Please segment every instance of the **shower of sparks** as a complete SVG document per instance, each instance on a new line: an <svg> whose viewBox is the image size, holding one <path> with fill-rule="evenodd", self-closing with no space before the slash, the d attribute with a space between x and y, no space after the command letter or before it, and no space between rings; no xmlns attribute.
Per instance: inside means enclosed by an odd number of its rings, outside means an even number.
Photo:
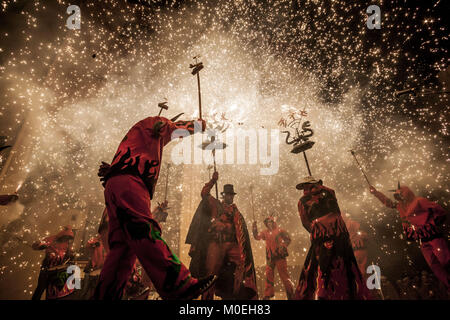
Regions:
<svg viewBox="0 0 450 320"><path fill-rule="evenodd" d="M205 67L201 72L203 117L214 126L279 129L279 120L293 112L311 122L316 144L307 154L314 175L336 191L341 210L360 222L369 235L374 262L395 273L395 264L406 259L412 266L411 247L403 238L398 213L383 207L368 191L366 183L348 150L355 150L375 187L390 196L387 190L395 188L398 179L419 194L449 207L449 113L447 95L414 95L394 97L394 91L412 87L422 87L435 91L445 91L448 74L448 31L442 20L445 3L437 1L422 7L407 7L405 1L381 1L382 29L369 30L366 26L366 9L371 3L363 1L324 0L210 1L136 1L90 0L81 3L81 30L66 29L66 8L77 1L16 1L0 1L1 25L0 57L1 135L13 141L25 125L32 137L28 142L29 156L11 165L28 172L24 182L15 181L23 210L19 216L2 224L0 232L0 281L15 281L14 298L28 298L37 280L39 260L44 255L28 248L14 236L26 239L28 243L57 232L60 226L71 223L88 237L95 234L102 213L103 193L96 173L101 160L110 161L121 139L135 122L159 112L157 105L166 96L170 107L163 115L168 117L184 111L183 119L198 118L197 82L188 66L194 56L199 55ZM280 147L280 170L275 176L259 176L259 165L222 165L219 170L227 180L219 183L233 183L237 192L236 203L250 223L251 208L247 201L250 185L254 185L255 210L261 228L263 218L274 212L280 225L292 235L289 264L302 265L309 244L308 235L301 225L296 208L300 194L295 188L298 179L307 174L304 162L283 143ZM252 242L256 265L265 264L264 243ZM177 230L179 220L169 215L166 232ZM187 193L180 179L169 194ZM178 248L180 240L174 236L168 243ZM198 194L207 176L207 170L198 186ZM0 168L7 162L5 152L0 160ZM194 208L199 199L194 197L191 202Z"/></svg>

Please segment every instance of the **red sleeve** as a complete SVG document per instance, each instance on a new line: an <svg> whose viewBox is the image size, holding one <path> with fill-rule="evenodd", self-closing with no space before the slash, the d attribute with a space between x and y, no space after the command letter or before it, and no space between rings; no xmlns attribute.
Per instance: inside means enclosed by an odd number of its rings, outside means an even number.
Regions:
<svg viewBox="0 0 450 320"><path fill-rule="evenodd" d="M100 241L98 237L92 237L92 238L88 240L88 246L93 247L91 248L99 247L100 245Z"/></svg>
<svg viewBox="0 0 450 320"><path fill-rule="evenodd" d="M386 207L395 209L396 208L396 204L390 199L388 198L382 193L378 191L376 191L373 193Z"/></svg>
<svg viewBox="0 0 450 320"><path fill-rule="evenodd" d="M209 195L211 190L215 183L216 182L212 179L207 183L205 184L201 192L201 196L202 198Z"/></svg>
<svg viewBox="0 0 450 320"><path fill-rule="evenodd" d="M35 250L41 250L45 249L50 246L51 242L53 241L54 237L48 237L42 240L43 241L38 241L32 244L32 248Z"/></svg>
<svg viewBox="0 0 450 320"><path fill-rule="evenodd" d="M164 136L164 144L166 144L174 138L176 137L180 138L185 136L194 134L196 132L203 132L206 127L199 122L195 121L181 121L173 122L165 118L161 118L161 122L162 121L166 123L161 129L160 133L163 138ZM181 130L175 134L173 133L177 130Z"/></svg>

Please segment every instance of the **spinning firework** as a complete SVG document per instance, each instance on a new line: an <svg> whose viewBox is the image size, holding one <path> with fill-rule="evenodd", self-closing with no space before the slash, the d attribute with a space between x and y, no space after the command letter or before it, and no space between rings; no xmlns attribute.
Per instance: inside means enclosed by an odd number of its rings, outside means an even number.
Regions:
<svg viewBox="0 0 450 320"><path fill-rule="evenodd" d="M297 118L295 113L291 112L289 115L290 122L284 119L280 120L279 124L285 127L293 129L294 133L293 137L291 139L291 131L282 131L282 133L286 133L286 143L289 145L293 144L293 148L290 152L295 154L303 153L309 176L312 176L308 160L307 159L305 151L311 149L315 143L315 142L309 140L309 138L313 136L314 132L310 127L310 121L304 121L302 124L302 117ZM300 116L306 116L306 112L302 111Z"/></svg>

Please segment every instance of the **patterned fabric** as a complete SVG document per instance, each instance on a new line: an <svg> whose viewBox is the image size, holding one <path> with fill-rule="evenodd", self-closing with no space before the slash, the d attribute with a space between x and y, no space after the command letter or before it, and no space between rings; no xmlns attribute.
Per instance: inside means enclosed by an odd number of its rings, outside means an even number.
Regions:
<svg viewBox="0 0 450 320"><path fill-rule="evenodd" d="M120 144L109 169L102 178L104 187L107 180L113 176L120 174L128 174L137 176L142 179L148 190L152 199L155 188L159 175L163 150L164 146L171 141L173 135L180 137L194 133L195 125L195 121L181 121L173 122L163 117L149 117L133 125ZM203 123L202 128L198 127L198 131L205 129L205 123ZM178 135L174 130L179 130Z"/></svg>
<svg viewBox="0 0 450 320"><path fill-rule="evenodd" d="M39 242L35 242L32 246L34 250L45 250L45 257L42 263L42 268L45 269L58 266L62 264L73 256L69 239L65 239L56 235L54 236L50 236Z"/></svg>
<svg viewBox="0 0 450 320"><path fill-rule="evenodd" d="M215 294L225 299L257 299L256 275L248 230L244 219L235 204L228 205L211 196L210 191L214 184L212 180L204 186L201 193L202 199L193 217L186 239L186 243L191 245L189 254L192 258L189 268L194 276L198 278L206 276L213 271L211 266L215 264L213 260L215 256L224 257L221 261L214 261L220 263L218 279L215 286ZM224 250L219 252L211 257L208 253L212 243L217 243L217 250ZM235 259L238 254L240 263Z"/></svg>
<svg viewBox="0 0 450 320"><path fill-rule="evenodd" d="M75 291L75 288L71 289L68 288L67 281L69 275L67 272L67 267L63 267L63 268L48 272L48 283L46 293L46 300L52 300L62 298L67 296L71 294Z"/></svg>
<svg viewBox="0 0 450 320"><path fill-rule="evenodd" d="M51 300L61 298L69 295L73 293L75 289L69 289L66 282L69 276L67 273L67 266L65 263L73 257L70 241L74 235L70 227L65 229L55 235L48 237L41 241L36 242L31 246L35 250L45 250L45 257L42 263L38 281L38 285L32 297L33 300L40 300L43 292L46 291L46 299Z"/></svg>
<svg viewBox="0 0 450 320"><path fill-rule="evenodd" d="M374 194L386 207L398 209L402 223L403 230L408 240L414 240L429 241L435 238L442 237L442 231L440 227L446 218L446 211L436 203L421 197L416 197L412 191L407 186L403 186L394 193L401 196L405 201L401 201L395 202L386 197L383 193L375 190Z"/></svg>
<svg viewBox="0 0 450 320"><path fill-rule="evenodd" d="M443 284L449 287L450 271L450 252L446 240L443 236L442 225L446 218L446 211L436 203L421 197L416 197L412 191L406 186L402 186L393 194L397 198L404 200L395 202L388 198L381 192L374 190L373 193L383 204L390 208L396 208L398 211L402 220L403 230L408 241L420 240L422 254L435 275Z"/></svg>
<svg viewBox="0 0 450 320"><path fill-rule="evenodd" d="M333 190L318 184L310 190L304 190L304 196L300 198L298 205L300 217L304 226L310 233L311 247L306 258L296 291L296 299L315 300L323 299L328 300L369 299L369 293L358 267L350 241L349 235L344 222L341 217L339 207Z"/></svg>
<svg viewBox="0 0 450 320"><path fill-rule="evenodd" d="M109 220L109 232L108 236L109 252L106 258L93 299L108 300L121 299L125 288L130 279L137 257L162 299L175 299L183 293L192 285L197 283L197 279L192 278L190 272L170 249L167 244L161 236L161 230L157 222L152 219L150 210L151 204L149 193L145 185L139 177L128 175L118 175L109 179L105 188L105 199Z"/></svg>
<svg viewBox="0 0 450 320"><path fill-rule="evenodd" d="M298 206L299 212L303 225L310 233L311 240L322 238L332 235L337 236L348 234L345 224L341 217L339 207L333 190L321 185L317 185L310 192L305 190L305 195L299 199Z"/></svg>

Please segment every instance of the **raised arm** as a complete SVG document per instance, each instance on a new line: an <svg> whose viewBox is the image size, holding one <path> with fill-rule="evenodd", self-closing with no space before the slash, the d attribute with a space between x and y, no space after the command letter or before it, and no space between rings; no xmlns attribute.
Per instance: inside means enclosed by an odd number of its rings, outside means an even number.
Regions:
<svg viewBox="0 0 450 320"><path fill-rule="evenodd" d="M253 236L255 240L264 240L264 232L258 233L258 231L256 221L253 222L252 230Z"/></svg>
<svg viewBox="0 0 450 320"><path fill-rule="evenodd" d="M189 121L181 121L173 122L165 118L161 118L162 123L159 131L164 140L164 144L166 144L174 138L179 138L199 132L203 132L206 128L206 124L205 120L201 119L194 121L195 120ZM155 125L159 125L157 121Z"/></svg>
<svg viewBox="0 0 450 320"><path fill-rule="evenodd" d="M206 197L211 194L210 193L211 190L217 181L218 179L218 172L214 172L210 181L204 185L204 186L201 192L201 196L202 198Z"/></svg>
<svg viewBox="0 0 450 320"><path fill-rule="evenodd" d="M46 238L41 241L37 241L32 244L32 249L35 250L43 250L47 248L51 243L53 241L53 237L50 237Z"/></svg>
<svg viewBox="0 0 450 320"><path fill-rule="evenodd" d="M383 203L386 207L391 208L396 208L396 203L394 203L391 199L387 198L384 194L378 191L372 186L370 188L370 192Z"/></svg>

